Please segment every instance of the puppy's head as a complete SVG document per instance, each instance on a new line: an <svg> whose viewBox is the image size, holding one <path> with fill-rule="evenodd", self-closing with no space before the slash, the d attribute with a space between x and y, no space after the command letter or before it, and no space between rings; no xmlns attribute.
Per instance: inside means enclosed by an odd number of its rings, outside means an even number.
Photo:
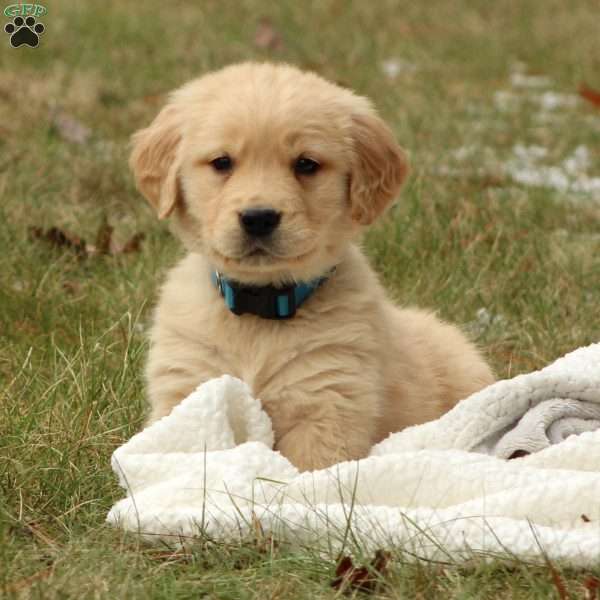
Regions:
<svg viewBox="0 0 600 600"><path fill-rule="evenodd" d="M278 283L313 279L335 265L347 244L362 227L373 222L395 198L406 173L405 157L388 129L366 99L314 75L289 66L262 64L239 64L192 81L172 94L168 103L149 127L136 133L130 162L138 187L162 218L173 216L173 228L190 250L203 253L216 269L232 279L255 284Z"/></svg>

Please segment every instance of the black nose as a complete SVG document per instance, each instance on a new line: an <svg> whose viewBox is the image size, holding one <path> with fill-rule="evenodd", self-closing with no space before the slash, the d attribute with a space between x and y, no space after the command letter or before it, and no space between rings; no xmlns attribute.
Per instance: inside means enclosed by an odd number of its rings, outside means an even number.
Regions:
<svg viewBox="0 0 600 600"><path fill-rule="evenodd" d="M244 230L250 235L256 237L263 237L271 234L278 225L281 219L281 214L273 209L251 208L241 212L239 216L240 222Z"/></svg>

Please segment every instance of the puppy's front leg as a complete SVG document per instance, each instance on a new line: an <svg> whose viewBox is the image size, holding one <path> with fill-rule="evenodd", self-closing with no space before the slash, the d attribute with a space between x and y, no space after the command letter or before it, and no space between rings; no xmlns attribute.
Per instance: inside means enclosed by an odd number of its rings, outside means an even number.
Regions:
<svg viewBox="0 0 600 600"><path fill-rule="evenodd" d="M189 352L193 359L178 355L178 349L185 344L181 343L178 347L172 347L156 344L151 347L146 375L148 398L151 410L145 425L147 426L167 415L183 400L201 384L214 377L219 376L222 372L211 367L207 362L195 357L193 351ZM196 355L201 353L196 351Z"/></svg>
<svg viewBox="0 0 600 600"><path fill-rule="evenodd" d="M369 423L351 423L325 420L320 422L312 421L301 422L286 433L275 445L275 449L279 451L301 471L310 471L325 468L342 461L362 458L367 455L373 443L373 433Z"/></svg>

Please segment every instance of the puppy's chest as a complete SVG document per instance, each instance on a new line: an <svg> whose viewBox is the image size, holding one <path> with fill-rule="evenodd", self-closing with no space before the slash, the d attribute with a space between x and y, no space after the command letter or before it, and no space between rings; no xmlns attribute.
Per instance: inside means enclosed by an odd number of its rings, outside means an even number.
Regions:
<svg viewBox="0 0 600 600"><path fill-rule="evenodd" d="M318 393L322 386L329 385L332 380L351 380L360 375L357 361L369 361L376 341L376 334L364 319L351 318L347 315L322 316L309 309L301 309L293 319L282 321L271 321L248 315L236 316L229 313L212 320L212 326L205 329L206 343L215 350L209 358L214 364L215 375L226 373L236 376L245 381L268 408L272 403L279 406L285 397L311 396Z"/></svg>
<svg viewBox="0 0 600 600"><path fill-rule="evenodd" d="M322 332L316 331L308 319L296 316L294 321L271 321L248 315L238 316L228 314L221 318L218 326L207 328L205 334L209 343L215 350L214 356L217 360L219 369L242 379L249 384L255 393L262 391L269 384L276 384L278 379L285 377L285 372L294 370L300 364L306 364L306 354L317 350L324 342Z"/></svg>

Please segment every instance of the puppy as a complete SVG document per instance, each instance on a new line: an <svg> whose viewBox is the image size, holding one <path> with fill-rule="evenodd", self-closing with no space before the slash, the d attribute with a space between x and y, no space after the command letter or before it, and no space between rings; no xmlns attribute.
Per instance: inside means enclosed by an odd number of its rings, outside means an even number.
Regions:
<svg viewBox="0 0 600 600"><path fill-rule="evenodd" d="M478 352L456 328L421 310L397 308L389 301L355 240L395 199L408 170L403 152L368 100L312 74L290 66L246 63L232 66L190 82L174 92L150 126L134 134L130 164L139 189L162 219L170 217L172 229L188 250L187 256L169 272L155 313L147 371L151 423L164 416L202 382L226 373L246 381L273 421L276 448L302 471L322 468L342 460L363 458L374 444L395 431L439 417L461 399L494 381L492 373Z"/></svg>

